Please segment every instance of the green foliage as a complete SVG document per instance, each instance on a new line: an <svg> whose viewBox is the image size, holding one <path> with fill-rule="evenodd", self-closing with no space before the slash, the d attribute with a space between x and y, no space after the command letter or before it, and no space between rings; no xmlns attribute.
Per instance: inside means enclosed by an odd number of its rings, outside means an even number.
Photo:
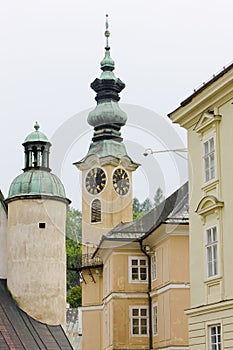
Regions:
<svg viewBox="0 0 233 350"><path fill-rule="evenodd" d="M141 211L143 211L145 213L149 212L152 208L153 207L150 199L148 198L147 197L141 205Z"/></svg>
<svg viewBox="0 0 233 350"><path fill-rule="evenodd" d="M66 237L71 240L78 242L81 242L82 240L82 215L80 211L71 207L68 207L66 221Z"/></svg>
<svg viewBox="0 0 233 350"><path fill-rule="evenodd" d="M148 198L146 198L141 204L137 197L133 198L132 205L133 203L133 220L138 219L148 212L154 207L161 203L164 199L164 197L162 189L159 187L156 191L154 197L154 203L152 204L151 200Z"/></svg>
<svg viewBox="0 0 233 350"><path fill-rule="evenodd" d="M82 258L82 253L81 244L82 236L81 232L82 228L82 215L80 211L75 209L69 206L67 211L66 226L66 242L67 264L67 287L68 291L75 286L80 284L78 272L71 269L79 266L81 262Z"/></svg>
<svg viewBox="0 0 233 350"><path fill-rule="evenodd" d="M81 286L73 286L75 287L71 287L68 293L67 297L67 301L70 305L71 308L76 308L81 306L82 304L82 290Z"/></svg>

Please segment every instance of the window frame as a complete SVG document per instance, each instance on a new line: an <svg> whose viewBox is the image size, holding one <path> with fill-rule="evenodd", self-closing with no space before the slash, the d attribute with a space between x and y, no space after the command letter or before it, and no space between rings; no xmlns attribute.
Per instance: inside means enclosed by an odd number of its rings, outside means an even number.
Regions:
<svg viewBox="0 0 233 350"><path fill-rule="evenodd" d="M206 264L206 275L208 279L212 279L218 277L220 274L220 266L219 261L220 263L219 254L219 233L217 225L213 225L211 226L206 228L205 231L205 244ZM209 242L208 238L208 232L210 232L211 238L210 236L211 240ZM209 250L210 252L211 260L209 260ZM214 239L214 235L215 233L216 237ZM214 230L215 228L215 232L214 234ZM216 251L215 249L216 246Z"/></svg>
<svg viewBox="0 0 233 350"><path fill-rule="evenodd" d="M149 310L148 306L144 305L133 305L135 306L130 306L130 335L133 337L148 337L149 333ZM134 331L134 327L133 320L134 320L137 319L138 321L138 333L135 334ZM143 333L142 331L142 327L144 326L141 321L143 320L146 320L146 326L145 324L146 329L146 333ZM133 310L136 309L140 312L138 312L138 316L133 316ZM146 316L142 316L141 314L141 310L146 310Z"/></svg>
<svg viewBox="0 0 233 350"><path fill-rule="evenodd" d="M151 258L151 275L152 281L155 281L157 278L157 255L155 249L152 253Z"/></svg>
<svg viewBox="0 0 233 350"><path fill-rule="evenodd" d="M128 269L129 279L129 283L147 283L148 281L148 259L143 256L130 256L128 262ZM140 263L137 265L133 265L131 261L136 260L140 262L140 260L141 260L145 261L145 265L140 265ZM132 270L133 268L138 270L138 274L139 278L138 279L134 279L133 276L133 272ZM141 279L141 273L142 275L141 269L142 269L145 268L146 270L146 277L145 279Z"/></svg>
<svg viewBox="0 0 233 350"><path fill-rule="evenodd" d="M223 344L222 329L222 325L220 321L219 323L211 324L208 325L208 344L209 344L208 348L209 350L213 350L215 348L217 350L223 350ZM217 329L217 331L214 336L217 338L220 336L220 343L218 339L218 341L214 343L212 342L212 338L211 329L215 328L215 330L218 326L220 329L219 333Z"/></svg>
<svg viewBox="0 0 233 350"><path fill-rule="evenodd" d="M216 180L217 176L216 159L216 140L215 135L210 135L204 139L202 147L203 147L203 154L202 159L203 157L203 172L204 184L207 184ZM211 164L211 157L213 154L213 163L214 175L215 176L211 177L211 167L210 162ZM209 144L212 139L213 141L213 148L212 152L210 149L210 145ZM205 151L205 145L208 144L209 150L207 154ZM208 168L207 169L206 163L206 161L208 158L209 164ZM207 171L208 169L208 175L209 177L207 178Z"/></svg>
<svg viewBox="0 0 233 350"><path fill-rule="evenodd" d="M156 303L158 302L154 303L152 307L153 323L153 335L156 336L158 335L158 303ZM155 310L156 308L156 313L154 312Z"/></svg>

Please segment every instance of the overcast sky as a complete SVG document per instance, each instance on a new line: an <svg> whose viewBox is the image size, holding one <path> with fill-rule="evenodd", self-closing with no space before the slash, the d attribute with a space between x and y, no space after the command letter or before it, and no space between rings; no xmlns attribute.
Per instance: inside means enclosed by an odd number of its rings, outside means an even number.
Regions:
<svg viewBox="0 0 233 350"><path fill-rule="evenodd" d="M0 63L1 169L0 186L6 197L9 186L14 177L18 175L23 167L23 148L21 144L28 133L33 130L34 121L38 121L43 132L51 139L56 138L51 152L53 154L57 136L64 126L64 137L67 149L60 168L60 175L67 190L67 194L75 206L79 206L80 190L78 171L72 164L86 154L92 133L90 127L86 124L87 110L95 106L94 93L89 86L92 81L100 75L99 63L104 54L105 13L109 13L109 20L111 55L116 63L115 75L125 81L126 87L121 94L121 102L128 105L129 114L135 105L140 107L136 113L136 125L140 126L140 114L144 108L155 113L163 118L170 112L196 88L224 66L232 61L233 0L176 0L133 0L102 0L98 1L62 0L0 0ZM150 124L143 120L141 126L146 125L145 130L141 132L134 147L135 151L134 160L141 162L142 147L160 148L153 138L160 134L159 125L154 125L154 130L150 129ZM70 120L79 113L81 129L77 126L77 141L73 135L68 146ZM125 127L125 137L132 146L135 133ZM179 135L185 144L185 133L175 129L174 133ZM166 193L171 190L164 179L162 184ZM159 182L154 175L154 187L160 186ZM134 115L129 115L130 124L134 123ZM158 177L166 177L161 165L161 173ZM143 195L136 191L133 193L143 199ZM148 183L148 175L144 172L144 177ZM176 134L172 147L176 146ZM143 191L144 195L148 195L148 189ZM149 129L153 133L147 138ZM177 141L179 148L181 143ZM63 141L61 136L60 145Z"/></svg>

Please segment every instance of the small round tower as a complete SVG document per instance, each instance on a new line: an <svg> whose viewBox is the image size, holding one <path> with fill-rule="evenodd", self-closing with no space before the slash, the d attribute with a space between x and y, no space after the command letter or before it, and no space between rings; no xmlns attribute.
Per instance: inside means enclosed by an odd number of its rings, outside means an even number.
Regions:
<svg viewBox="0 0 233 350"><path fill-rule="evenodd" d="M8 205L8 239L7 243L8 249L7 283L10 292L21 309L34 318L46 324L55 325L61 324L65 328L66 298L66 262L65 239L66 208L69 201L66 197L63 185L57 176L51 173L49 166L49 153L51 144L46 136L39 129L39 125L35 123L35 130L27 136L23 144L25 151L25 165L22 173L13 180L10 187L8 197L6 201Z"/></svg>

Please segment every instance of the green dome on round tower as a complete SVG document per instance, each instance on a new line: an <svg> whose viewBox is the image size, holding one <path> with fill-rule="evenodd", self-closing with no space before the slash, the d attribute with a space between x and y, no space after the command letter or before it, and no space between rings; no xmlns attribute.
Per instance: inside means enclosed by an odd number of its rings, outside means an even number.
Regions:
<svg viewBox="0 0 233 350"><path fill-rule="evenodd" d="M14 179L10 186L8 195L8 199L16 196L27 195L43 195L56 196L66 198L64 187L62 183L59 178L55 175L49 172L41 170L30 170L21 174Z"/></svg>
<svg viewBox="0 0 233 350"><path fill-rule="evenodd" d="M43 133L39 131L40 126L38 126L40 125L36 122L34 126L35 131L31 132L25 139L24 143L29 142L33 142L37 141L48 142L48 140L47 136Z"/></svg>
<svg viewBox="0 0 233 350"><path fill-rule="evenodd" d="M49 156L51 144L45 134L39 131L39 126L37 122L34 126L35 130L27 136L23 144L25 157L25 166L22 173L13 180L10 186L7 200L12 200L22 196L26 199L32 196L46 196L59 198L61 200L65 200L68 204L69 200L66 197L64 186L58 177L51 173L51 169L49 167Z"/></svg>

